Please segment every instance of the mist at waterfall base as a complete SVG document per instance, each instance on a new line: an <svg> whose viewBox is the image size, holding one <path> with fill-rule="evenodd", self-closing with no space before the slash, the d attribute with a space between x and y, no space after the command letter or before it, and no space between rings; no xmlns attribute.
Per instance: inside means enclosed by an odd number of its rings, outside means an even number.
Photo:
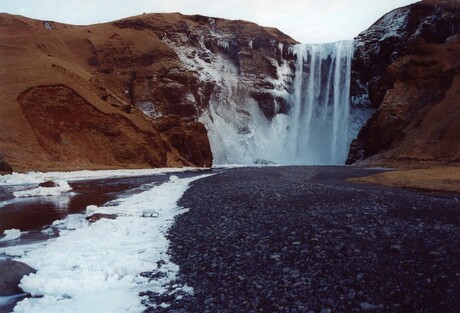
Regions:
<svg viewBox="0 0 460 313"><path fill-rule="evenodd" d="M319 44L305 44L293 46L292 52L296 57L295 75L290 80L291 92L277 95L286 98L289 108L287 113L278 113L271 119L266 118L254 100L250 98L240 99L234 97L239 88L235 69L228 65L222 67L227 78L222 92L211 101L210 108L200 119L207 127L215 165L230 164L268 164L291 165L344 164L350 144L367 118L363 112L350 108L350 93L351 61L353 53L353 41L344 41L335 43ZM281 65L278 69L278 79L289 77L290 67Z"/></svg>

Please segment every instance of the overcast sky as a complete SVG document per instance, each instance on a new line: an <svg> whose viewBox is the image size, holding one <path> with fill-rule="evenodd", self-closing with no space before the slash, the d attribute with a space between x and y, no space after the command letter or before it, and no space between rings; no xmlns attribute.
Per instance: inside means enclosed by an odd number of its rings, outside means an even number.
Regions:
<svg viewBox="0 0 460 313"><path fill-rule="evenodd" d="M0 11L45 20L50 20L73 24L90 24L110 21L143 13L178 12L185 14L199 14L209 16L252 21L261 25L275 27L302 43L317 43L351 39L359 33L367 28L381 16L391 10L418 1L410 0L127 0L0 0Z"/></svg>

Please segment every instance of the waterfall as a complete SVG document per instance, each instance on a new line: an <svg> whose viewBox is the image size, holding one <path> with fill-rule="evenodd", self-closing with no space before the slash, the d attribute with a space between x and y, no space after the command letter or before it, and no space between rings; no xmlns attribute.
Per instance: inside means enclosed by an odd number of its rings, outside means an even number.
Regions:
<svg viewBox="0 0 460 313"><path fill-rule="evenodd" d="M290 100L291 110L289 114L291 121L291 128L287 138L289 147L295 163L308 164L340 164L345 161L350 143L349 125L350 113L350 94L351 60L353 52L353 44L350 40L336 43L298 45L294 47L294 52L297 57L296 70L293 88L294 92Z"/></svg>
<svg viewBox="0 0 460 313"><path fill-rule="evenodd" d="M227 79L221 80L220 91L214 95L209 108L200 119L207 127L215 164L236 163L242 164L271 163L286 165L293 164L343 164L347 156L349 144L359 128L350 121L350 92L351 60L353 53L353 41L345 41L336 43L295 45L291 51L296 57L296 66L293 81L291 81L292 93L284 95L290 107L287 113L279 113L269 120L263 115L256 102L250 98L242 100L236 91L240 89L236 71L227 71Z"/></svg>

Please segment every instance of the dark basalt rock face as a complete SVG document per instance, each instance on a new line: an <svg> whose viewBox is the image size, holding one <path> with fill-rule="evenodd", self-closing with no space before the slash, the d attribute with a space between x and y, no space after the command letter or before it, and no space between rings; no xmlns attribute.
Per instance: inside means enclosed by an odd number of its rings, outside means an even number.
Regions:
<svg viewBox="0 0 460 313"><path fill-rule="evenodd" d="M182 156L198 166L202 166L204 167L209 166L213 163L209 161L207 156L212 155L212 153L206 137L198 136L196 134L206 133L206 129L202 123L194 122L196 123L189 123L183 127L176 127L167 131L166 134L172 146L178 150ZM206 162L201 165L200 162Z"/></svg>
<svg viewBox="0 0 460 313"><path fill-rule="evenodd" d="M387 67L404 55L416 53L414 49L414 43L423 41L429 43L444 44L448 38L460 33L460 5L441 1L423 1L416 4L396 9L385 15L376 22L368 29L355 38L355 53L352 65L353 77L352 96L356 97L363 96L368 92L371 105L376 108L380 105L386 90L390 88L394 79L384 74Z"/></svg>
<svg viewBox="0 0 460 313"><path fill-rule="evenodd" d="M459 2L443 1L423 1L412 5L394 10L384 16L355 39L355 53L352 65L352 83L351 92L354 105L371 107L377 110L360 132L357 139L352 142L347 164L374 156L371 162L406 161L448 162L457 161L460 143L450 134L457 129L448 115L436 112L442 110L449 115L458 116L460 113L450 96L458 84L457 79L460 63L456 52L460 50L459 38L460 32L460 6ZM450 140L454 144L446 149ZM440 142L433 146L431 140Z"/></svg>
<svg viewBox="0 0 460 313"><path fill-rule="evenodd" d="M41 183L40 182L39 187L51 188L56 187L59 185L57 184L53 181L46 181Z"/></svg>

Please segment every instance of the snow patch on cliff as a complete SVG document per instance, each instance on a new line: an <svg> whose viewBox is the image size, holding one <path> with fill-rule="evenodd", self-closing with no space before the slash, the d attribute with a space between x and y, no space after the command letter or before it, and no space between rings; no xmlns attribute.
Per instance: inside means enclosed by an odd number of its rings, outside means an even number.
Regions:
<svg viewBox="0 0 460 313"><path fill-rule="evenodd" d="M358 38L364 39L367 44L371 44L384 41L390 38L400 38L406 35L409 17L410 9L411 8L405 7L399 8L392 11L383 16L368 29L363 32L359 34ZM358 40L355 44L358 49L360 45L364 45L364 42Z"/></svg>
<svg viewBox="0 0 460 313"><path fill-rule="evenodd" d="M385 34L381 37L380 41L386 40L391 37L401 37L406 29L408 21L408 18L410 10L409 8L401 8L392 11L384 16L380 26L382 28L385 30Z"/></svg>
<svg viewBox="0 0 460 313"><path fill-rule="evenodd" d="M270 158L273 144L273 135L280 141L287 127L284 114L278 114L270 121L264 116L257 103L251 96L251 92L256 91L272 95L274 100L275 113L279 110L280 105L276 99L282 98L287 100L289 96L288 89L293 74L288 62L284 59L276 60L272 58L267 59L276 71L276 78L272 78L267 75L262 77L249 73L241 73L237 66L227 53L231 46L235 44L231 36L221 32L214 27L210 32L210 36L215 39L221 51L210 51L204 43L205 37L201 34L197 47L179 44L178 41L165 40L176 52L183 65L190 70L197 72L201 81L212 83L215 87L210 99L208 108L202 114L199 119L207 128L214 160L214 164L239 163L251 164L265 162ZM272 41L273 50L282 54L284 48L283 44ZM253 39L248 43L249 49L253 49ZM268 87L262 87L265 81ZM244 47L240 54L248 47Z"/></svg>
<svg viewBox="0 0 460 313"><path fill-rule="evenodd" d="M155 104L152 102L154 101L139 101L135 104L138 109L145 115L152 118L155 118L160 116L161 115L156 112Z"/></svg>

